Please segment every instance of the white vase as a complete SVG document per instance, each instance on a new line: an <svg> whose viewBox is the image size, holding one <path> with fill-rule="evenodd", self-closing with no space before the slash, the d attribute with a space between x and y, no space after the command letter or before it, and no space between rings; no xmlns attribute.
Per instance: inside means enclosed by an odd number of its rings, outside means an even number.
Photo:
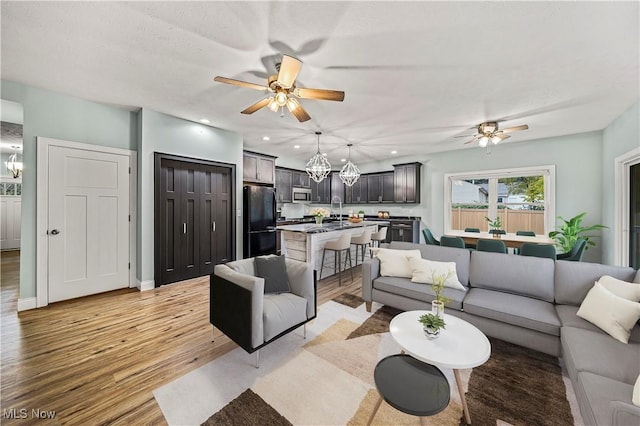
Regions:
<svg viewBox="0 0 640 426"><path fill-rule="evenodd" d="M316 224L321 225L323 220L323 217L319 216L316 216L315 218Z"/></svg>
<svg viewBox="0 0 640 426"><path fill-rule="evenodd" d="M423 326L423 331L429 340L436 339L439 337L440 332L439 328L438 330L435 330L429 327Z"/></svg>
<svg viewBox="0 0 640 426"><path fill-rule="evenodd" d="M432 300L432 313L442 318L444 314L444 303L440 302L436 300Z"/></svg>

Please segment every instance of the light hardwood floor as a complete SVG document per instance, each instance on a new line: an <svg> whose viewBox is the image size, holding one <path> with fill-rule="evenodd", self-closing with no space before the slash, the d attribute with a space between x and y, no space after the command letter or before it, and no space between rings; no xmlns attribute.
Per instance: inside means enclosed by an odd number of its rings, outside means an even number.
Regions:
<svg viewBox="0 0 640 426"><path fill-rule="evenodd" d="M167 424L152 394L153 390L201 366L233 349L237 346L217 330L212 342L212 327L208 320L209 310L209 277L190 280L144 292L128 289L56 303L40 309L16 312L19 287L19 252L1 252L1 258L0 401L3 414L0 423L4 425L17 424ZM359 266L354 269L354 282L349 284L350 274L343 275L343 286L339 288L336 276L318 281L318 305L346 292L360 295L361 275ZM8 419L5 414L11 409L27 409L28 420ZM56 414L52 420L43 421L32 418L32 410L52 411Z"/></svg>

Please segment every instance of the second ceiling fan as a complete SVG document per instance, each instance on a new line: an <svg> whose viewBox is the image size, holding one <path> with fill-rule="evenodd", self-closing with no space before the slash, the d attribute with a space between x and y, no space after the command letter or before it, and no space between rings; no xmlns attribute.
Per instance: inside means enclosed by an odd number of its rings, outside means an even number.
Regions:
<svg viewBox="0 0 640 426"><path fill-rule="evenodd" d="M275 111L286 108L301 122L309 120L310 116L301 105L297 98L342 101L344 100L344 92L333 90L304 88L296 87L295 81L300 71L302 64L300 60L288 55L283 55L281 63L276 65L277 73L268 77L267 86L242 81L219 76L214 77L214 81L252 89L271 92L272 95L253 104L242 111L243 114L251 114L263 108L268 106L270 110Z"/></svg>
<svg viewBox="0 0 640 426"><path fill-rule="evenodd" d="M499 130L498 122L484 122L477 126L477 134L473 135L469 135L455 136L458 137L471 137L473 138L464 144L468 144L477 141L481 147L486 147L489 142L496 144L510 137L507 133L529 129L529 125L521 125Z"/></svg>

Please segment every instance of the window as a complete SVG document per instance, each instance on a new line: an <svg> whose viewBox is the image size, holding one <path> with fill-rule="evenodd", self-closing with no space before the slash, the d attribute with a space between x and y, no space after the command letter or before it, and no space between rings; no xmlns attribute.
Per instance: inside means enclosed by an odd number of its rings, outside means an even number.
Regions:
<svg viewBox="0 0 640 426"><path fill-rule="evenodd" d="M532 231L539 235L546 235L554 228L555 214L554 190L555 166L537 167L451 174L445 175L445 230L464 230L468 228L478 228L482 231L488 230L487 217L494 219L498 216L501 220L503 229L510 234L519 231Z"/></svg>

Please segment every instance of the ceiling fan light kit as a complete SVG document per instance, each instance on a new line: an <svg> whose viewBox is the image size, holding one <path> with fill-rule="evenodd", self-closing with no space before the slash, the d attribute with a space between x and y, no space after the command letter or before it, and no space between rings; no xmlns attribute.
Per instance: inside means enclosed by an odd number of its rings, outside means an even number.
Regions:
<svg viewBox="0 0 640 426"><path fill-rule="evenodd" d="M324 155L320 152L319 143L321 132L316 132L317 138L317 153L306 163L305 169L307 173L315 182L319 183L329 175L331 171L331 165Z"/></svg>
<svg viewBox="0 0 640 426"><path fill-rule="evenodd" d="M473 135L471 140L464 143L467 144L477 141L479 146L483 148L487 147L489 142L495 145L510 137L507 133L524 130L528 129L528 125L521 125L499 130L498 122L484 122L477 126L477 134ZM460 137L469 137L467 136L457 136Z"/></svg>
<svg viewBox="0 0 640 426"><path fill-rule="evenodd" d="M300 104L296 98L337 101L344 101L344 92L332 90L318 89L299 88L295 86L295 80L301 70L302 62L296 58L288 55L283 55L281 63L276 64L277 73L268 77L266 86L228 78L219 76L214 77L214 81L251 89L272 92L274 95L257 102L240 112L246 114L251 114L266 106L272 111L277 112L280 108L284 114L284 106L301 122L307 121L311 118Z"/></svg>
<svg viewBox="0 0 640 426"><path fill-rule="evenodd" d="M357 166L351 162L350 157L350 151L352 144L348 144L349 151L348 160L346 164L344 165L339 173L339 177L344 184L348 186L353 186L357 181L360 177L361 173Z"/></svg>

